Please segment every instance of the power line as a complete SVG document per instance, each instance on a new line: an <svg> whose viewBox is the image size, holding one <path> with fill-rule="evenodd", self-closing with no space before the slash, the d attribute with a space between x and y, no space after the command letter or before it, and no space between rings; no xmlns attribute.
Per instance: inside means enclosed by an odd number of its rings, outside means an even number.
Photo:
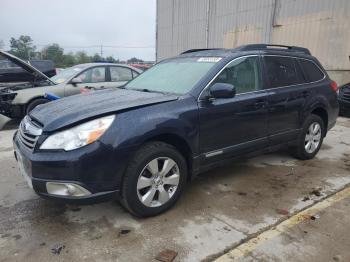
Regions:
<svg viewBox="0 0 350 262"><path fill-rule="evenodd" d="M102 45L104 49L105 47L107 48L126 49L153 49L156 47L154 46L137 46L119 45ZM101 45L96 45L78 46L74 46L58 45L63 48L74 49L79 49L96 48L101 48ZM34 44L34 46L43 47L48 46L54 44L52 43L50 44ZM6 47L10 47L10 45L6 44L3 45Z"/></svg>

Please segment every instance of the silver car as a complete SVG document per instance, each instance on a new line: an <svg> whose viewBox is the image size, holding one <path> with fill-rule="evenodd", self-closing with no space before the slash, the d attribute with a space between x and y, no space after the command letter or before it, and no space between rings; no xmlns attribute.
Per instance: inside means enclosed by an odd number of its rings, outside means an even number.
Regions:
<svg viewBox="0 0 350 262"><path fill-rule="evenodd" d="M29 83L28 82L14 83L0 83L0 113L11 118L21 118L38 105L49 102L45 95L48 94L60 97L64 97L78 94L87 89L116 88L122 86L140 74L142 71L136 68L127 65L108 63L90 63L77 65L63 70L51 78L47 77L38 70L20 59L6 52L0 51L0 55L21 67L33 75L33 81Z"/></svg>

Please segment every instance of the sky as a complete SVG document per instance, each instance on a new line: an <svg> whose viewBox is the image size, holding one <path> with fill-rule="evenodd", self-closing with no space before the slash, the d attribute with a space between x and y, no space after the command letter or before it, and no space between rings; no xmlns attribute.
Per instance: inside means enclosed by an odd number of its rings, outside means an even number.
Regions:
<svg viewBox="0 0 350 262"><path fill-rule="evenodd" d="M65 52L83 50L92 55L101 51L100 45L103 46L103 56L112 56L124 60L132 57L136 57L146 60L155 60L155 44L156 0L52 0L1 0L0 15L0 38L5 44L4 50L9 49L9 41L11 37L17 38L21 35L30 35L39 51L46 45L53 43L57 43L64 48Z"/></svg>

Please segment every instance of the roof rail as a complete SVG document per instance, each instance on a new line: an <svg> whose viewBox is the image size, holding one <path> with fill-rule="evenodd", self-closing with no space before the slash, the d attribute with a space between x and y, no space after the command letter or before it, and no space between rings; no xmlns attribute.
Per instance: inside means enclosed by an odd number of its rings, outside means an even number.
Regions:
<svg viewBox="0 0 350 262"><path fill-rule="evenodd" d="M273 49L279 49L279 48L286 51L295 52L299 52L311 55L311 52L306 48L294 46L281 45L269 44L251 44L247 45L244 45L236 48L233 50L246 51L258 50Z"/></svg>
<svg viewBox="0 0 350 262"><path fill-rule="evenodd" d="M203 51L218 50L223 49L221 48L204 48L202 49L193 49L187 50L181 53L181 54L185 54L190 53Z"/></svg>

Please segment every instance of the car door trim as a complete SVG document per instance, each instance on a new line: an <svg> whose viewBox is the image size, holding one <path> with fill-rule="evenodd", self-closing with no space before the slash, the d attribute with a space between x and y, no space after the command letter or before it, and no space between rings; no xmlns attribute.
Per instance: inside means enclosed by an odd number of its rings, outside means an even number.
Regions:
<svg viewBox="0 0 350 262"><path fill-rule="evenodd" d="M215 150L217 151L213 151L205 154L206 159L207 158L222 154L223 154L223 150Z"/></svg>
<svg viewBox="0 0 350 262"><path fill-rule="evenodd" d="M252 140L237 144L226 147L219 149L207 152L203 154L206 157L204 158L209 158L214 156L226 153L234 152L233 151L238 148L243 147L246 145L249 147L249 144L253 144L261 142L265 142L264 141L268 143L268 136L267 136L265 137L264 137Z"/></svg>

